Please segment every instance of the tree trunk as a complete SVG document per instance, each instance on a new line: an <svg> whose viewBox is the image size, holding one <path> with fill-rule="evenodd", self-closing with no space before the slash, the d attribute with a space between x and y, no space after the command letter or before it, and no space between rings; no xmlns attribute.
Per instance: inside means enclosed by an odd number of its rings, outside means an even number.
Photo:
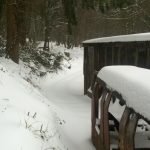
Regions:
<svg viewBox="0 0 150 150"><path fill-rule="evenodd" d="M17 18L18 32L18 37L19 43L22 45L20 46L24 46L26 43L26 32L25 21L26 9L25 0L17 0Z"/></svg>
<svg viewBox="0 0 150 150"><path fill-rule="evenodd" d="M19 44L18 39L17 22L17 5L16 0L8 0L6 1L7 9L6 13L7 21L7 38L6 53L6 57L11 58L15 63L19 63Z"/></svg>
<svg viewBox="0 0 150 150"><path fill-rule="evenodd" d="M49 51L49 31L48 27L45 26L45 38L43 50L45 50Z"/></svg>
<svg viewBox="0 0 150 150"><path fill-rule="evenodd" d="M48 5L49 4L48 0L45 0L45 38L43 50L45 50L49 51L49 23L48 16L49 18L48 14L49 16L48 12L48 8L49 10Z"/></svg>

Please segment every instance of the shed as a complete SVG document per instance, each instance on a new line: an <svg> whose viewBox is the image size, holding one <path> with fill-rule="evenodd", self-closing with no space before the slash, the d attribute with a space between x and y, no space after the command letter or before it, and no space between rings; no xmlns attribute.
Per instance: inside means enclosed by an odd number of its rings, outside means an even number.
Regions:
<svg viewBox="0 0 150 150"><path fill-rule="evenodd" d="M83 42L84 52L84 94L88 94L88 90L91 84L93 77L93 75L95 71L99 71L102 67L106 66L115 65L132 65L145 68L150 68L150 33L140 33L138 34L122 35L118 36L106 37L88 40L87 40Z"/></svg>

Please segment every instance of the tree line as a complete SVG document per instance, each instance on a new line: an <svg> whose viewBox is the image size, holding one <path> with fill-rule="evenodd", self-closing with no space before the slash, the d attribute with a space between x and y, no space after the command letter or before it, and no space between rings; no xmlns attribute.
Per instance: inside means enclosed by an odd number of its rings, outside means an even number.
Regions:
<svg viewBox="0 0 150 150"><path fill-rule="evenodd" d="M78 0L0 0L0 21L2 30L0 34L6 38L6 57L11 58L14 62L19 63L19 49L26 45L26 39L29 39L29 41L35 42L39 40L43 40L44 44L43 49L46 50L49 48L49 40L53 37L52 32L55 28L56 31L60 26L65 25L69 37L72 33L73 34L75 26L78 24L78 16L77 18L78 10L78 6L82 9L100 11L98 12L104 13L110 10L114 9L123 8L133 4L135 0Z"/></svg>

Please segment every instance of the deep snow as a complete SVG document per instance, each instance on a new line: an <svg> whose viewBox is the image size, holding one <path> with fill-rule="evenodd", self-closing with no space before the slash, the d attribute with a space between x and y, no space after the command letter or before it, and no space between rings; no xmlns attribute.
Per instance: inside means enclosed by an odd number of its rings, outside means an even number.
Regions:
<svg viewBox="0 0 150 150"><path fill-rule="evenodd" d="M0 146L2 150L34 150L59 149L65 149L59 138L60 135L58 131L58 122L59 118L53 110L53 106L49 102L39 91L23 78L27 77L27 70L22 65L18 65L7 59L1 58L0 61L1 62L0 69L0 142Z"/></svg>
<svg viewBox="0 0 150 150"><path fill-rule="evenodd" d="M141 114L145 117L149 119L150 119L149 109L150 107L150 98L149 100L150 94L150 84L146 84L150 82L150 70L133 66L108 66L101 69L98 74L98 77L105 81L108 87L113 89L113 90L117 91L122 95L128 106L134 108L136 112L137 112Z"/></svg>
<svg viewBox="0 0 150 150"><path fill-rule="evenodd" d="M75 51L70 54L73 59L71 63L72 65L71 70L70 70L66 72L62 71L60 75L56 76L49 75L46 79L42 80L42 88L44 93L47 97L56 107L58 115L60 116L62 120L63 120L59 130L61 134L63 142L67 145L69 150L93 150L95 149L92 144L91 141L91 109L90 99L86 96L83 95L83 53L82 49L76 49Z"/></svg>
<svg viewBox="0 0 150 150"><path fill-rule="evenodd" d="M0 58L0 142L0 146L2 150L64 150L96 150L92 144L91 139L91 101L88 97L83 95L83 48L75 48L71 50L66 50L62 45L56 47L54 43L54 50L66 52L64 51L70 52L72 60L68 62L62 62L63 70L59 71L56 73L52 73L40 79L35 75L31 75L31 69L29 68L22 62L18 65L14 63L10 60L4 58ZM120 107L118 100L115 105L111 102L109 110L114 113L115 117L119 119L123 113L124 107ZM142 142L141 138L136 141L140 146ZM111 80L109 75L104 77ZM67 66L71 64L71 68L69 70ZM116 79L114 83L115 84L118 79ZM146 138L150 136L148 135ZM133 76L134 79L134 73Z"/></svg>
<svg viewBox="0 0 150 150"><path fill-rule="evenodd" d="M90 105L90 99L83 95L83 50L79 48L76 48L70 51L72 59L70 63L72 64L71 69L65 69L67 64L64 63L64 70L57 72L59 73L50 74L45 77L41 79L31 74L30 69L22 62L18 65L14 63L10 60L4 58L0 58L0 134L0 146L2 150L48 150L52 149L61 150L94 150L90 137L91 128ZM59 48L64 49L61 45ZM39 88L36 88L38 84Z"/></svg>

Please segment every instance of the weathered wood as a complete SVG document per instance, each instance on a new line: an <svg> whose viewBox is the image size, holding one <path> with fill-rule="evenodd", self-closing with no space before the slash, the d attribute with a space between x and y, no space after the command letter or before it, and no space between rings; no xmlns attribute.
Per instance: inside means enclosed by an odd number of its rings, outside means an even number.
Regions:
<svg viewBox="0 0 150 150"><path fill-rule="evenodd" d="M119 150L126 150L126 146L125 148L126 142L126 132L127 126L131 112L131 110L127 107L126 107L123 114L120 122L119 131Z"/></svg>
<svg viewBox="0 0 150 150"><path fill-rule="evenodd" d="M87 94L88 87L89 85L87 83L89 79L88 78L88 72L87 67L88 69L88 63L87 65L88 61L87 59L88 59L87 55L88 53L87 48L88 50L88 47L84 47L84 64L83 68L84 80L84 94Z"/></svg>
<svg viewBox="0 0 150 150"><path fill-rule="evenodd" d="M139 117L136 113L133 113L129 120L129 121L126 132L126 142L125 147L126 145L126 150L134 150L135 146L134 139L137 125Z"/></svg>
<svg viewBox="0 0 150 150"><path fill-rule="evenodd" d="M103 134L104 140L104 146L106 150L109 150L110 148L110 141L109 126L109 115L108 111L110 102L112 97L112 93L110 91L107 95L104 105L104 107L103 111L105 111L103 113L104 117L103 115L104 119L104 122L103 120L104 126L102 127L104 127L103 131L105 132L103 132L104 136Z"/></svg>
<svg viewBox="0 0 150 150"><path fill-rule="evenodd" d="M120 62L121 58L121 50L119 46L118 51L118 58L117 62L118 60L117 64L118 64L122 63Z"/></svg>
<svg viewBox="0 0 150 150"><path fill-rule="evenodd" d="M93 43L89 43L83 44L84 48L84 54L85 52L84 59L84 83L85 81L84 88L84 93L87 94L86 90L87 91L91 84L92 76L94 71L97 70L97 71L101 69L103 66L110 65L118 64L119 65L123 64L126 65L134 65L142 67L150 68L150 41L137 41L135 42L119 42ZM140 55L141 51L144 51L142 52L144 56ZM135 55L134 53L135 51Z"/></svg>
<svg viewBox="0 0 150 150"><path fill-rule="evenodd" d="M147 68L150 68L150 48L147 48L147 56L146 60Z"/></svg>
<svg viewBox="0 0 150 150"><path fill-rule="evenodd" d="M114 62L114 48L112 46L112 59L111 57L112 62L111 62L113 66Z"/></svg>
<svg viewBox="0 0 150 150"><path fill-rule="evenodd" d="M107 64L107 46L105 49L105 67Z"/></svg>
<svg viewBox="0 0 150 150"><path fill-rule="evenodd" d="M135 60L134 65L137 66L138 66L138 62L139 52L138 48L136 48L135 53Z"/></svg>
<svg viewBox="0 0 150 150"><path fill-rule="evenodd" d="M103 144L104 144L104 119L105 121L104 114L104 107L105 101L107 94L107 93L106 89L105 89L102 94L101 101L100 100L101 106L100 104L101 109L101 113L100 122L100 139Z"/></svg>
<svg viewBox="0 0 150 150"><path fill-rule="evenodd" d="M99 96L99 84L97 83L96 82L93 88L92 103L91 108L92 106L91 111L92 109L91 114L91 119L92 125L91 129L92 127L91 131L92 141L95 146L97 145L96 140L97 140L96 137L97 139L97 134L95 130L96 120L96 118L98 118L99 109L98 105L99 107L98 98L99 100L98 94Z"/></svg>

